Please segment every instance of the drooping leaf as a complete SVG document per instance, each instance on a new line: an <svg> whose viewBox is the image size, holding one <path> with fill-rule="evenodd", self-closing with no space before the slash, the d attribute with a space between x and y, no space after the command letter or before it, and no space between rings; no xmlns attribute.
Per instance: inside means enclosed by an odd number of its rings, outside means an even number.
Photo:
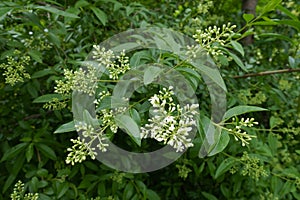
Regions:
<svg viewBox="0 0 300 200"><path fill-rule="evenodd" d="M55 74L55 72L51 69L47 68L36 72L32 74L31 78L40 78L51 74Z"/></svg>
<svg viewBox="0 0 300 200"><path fill-rule="evenodd" d="M45 103L50 101L54 99L55 98L57 98L59 100L63 100L63 98L61 94L45 94L47 95L43 95L39 97L38 97L32 101L34 102L32 103Z"/></svg>
<svg viewBox="0 0 300 200"><path fill-rule="evenodd" d="M238 56L237 56L233 53L228 51L228 54L232 57L235 62L240 68L246 72L248 71L244 64Z"/></svg>
<svg viewBox="0 0 300 200"><path fill-rule="evenodd" d="M299 21L298 17L294 14L292 13L286 8L280 5L276 5L278 6L276 8L282 12L284 13L291 18L296 21Z"/></svg>
<svg viewBox="0 0 300 200"><path fill-rule="evenodd" d="M75 125L74 121L71 121L62 125L58 128L56 129L54 133L62 133L74 131L77 129L75 129Z"/></svg>
<svg viewBox="0 0 300 200"><path fill-rule="evenodd" d="M235 50L241 54L243 57L244 55L244 50L242 46L239 42L235 41L232 41L230 42L232 46L234 49Z"/></svg>
<svg viewBox="0 0 300 200"><path fill-rule="evenodd" d="M16 156L20 153L25 150L25 148L30 144L26 143L20 143L6 151L3 156L0 162L2 162L6 160L11 159Z"/></svg>
<svg viewBox="0 0 300 200"><path fill-rule="evenodd" d="M78 18L80 17L76 15L71 13L65 12L67 11L60 10L56 8L48 6L35 6L34 8L47 11L54 14L60 15L65 17L74 18Z"/></svg>
<svg viewBox="0 0 300 200"><path fill-rule="evenodd" d="M289 42L294 43L294 42L291 38L281 34L273 33L264 33L256 35L259 37L267 37L275 40L278 39L285 40Z"/></svg>
<svg viewBox="0 0 300 200"><path fill-rule="evenodd" d="M91 7L90 8L102 24L105 26L107 22L107 17L106 13L103 12L103 11L96 7L93 6Z"/></svg>
<svg viewBox="0 0 300 200"><path fill-rule="evenodd" d="M130 117L126 115L118 115L115 117L115 121L118 127L125 130L125 131L135 143L139 146L141 146L141 137L139 128L135 121Z"/></svg>
<svg viewBox="0 0 300 200"><path fill-rule="evenodd" d="M55 152L48 146L42 143L36 143L35 145L38 149L39 150L40 150L42 154L48 158L53 159L51 160L56 160L57 158Z"/></svg>
<svg viewBox="0 0 300 200"><path fill-rule="evenodd" d="M237 106L232 108L228 110L227 110L223 118L225 120L226 120L232 117L246 113L252 112L263 111L267 111L267 109L259 107L253 106Z"/></svg>
<svg viewBox="0 0 300 200"><path fill-rule="evenodd" d="M0 8L0 21L1 21L5 18L7 14L13 10L11 7L4 7Z"/></svg>
<svg viewBox="0 0 300 200"><path fill-rule="evenodd" d="M298 31L300 32L300 21L290 20L277 20L279 21L275 21L278 23L284 25L292 26L294 28Z"/></svg>
<svg viewBox="0 0 300 200"><path fill-rule="evenodd" d="M281 0L271 0L269 1L268 1L267 5L264 6L261 14L259 15L264 15L264 14L273 10L283 1Z"/></svg>

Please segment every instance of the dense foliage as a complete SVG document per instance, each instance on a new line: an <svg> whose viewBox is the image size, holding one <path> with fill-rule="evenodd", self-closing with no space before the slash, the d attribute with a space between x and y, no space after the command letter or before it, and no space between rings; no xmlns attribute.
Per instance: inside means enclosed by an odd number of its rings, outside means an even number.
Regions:
<svg viewBox="0 0 300 200"><path fill-rule="evenodd" d="M187 1L182 0L136 1L117 0L69 1L7 1L0 2L0 83L0 187L0 199L181 199L300 199L300 86L299 82L300 44L300 2L289 0L260 0L256 8L256 16L241 12L241 0L229 0L211 1L207 0ZM165 168L149 173L128 173L116 171L93 159L93 155L79 158L71 156L79 152L71 149L78 135L72 122L72 90L76 81L76 74L86 75L78 69L92 51L99 51L96 57L108 53L95 46L112 36L129 29L151 26L169 28L194 38L210 55L218 67L227 89L227 113L222 124L217 124L222 130L220 141L207 157L198 153L209 122L211 100L203 79L197 69L186 63L181 64L180 57L165 51L142 50L119 56L117 66L123 66L125 71L141 64L160 63L169 66L179 66L176 70L186 78L198 97L201 114L199 121L199 130L193 143L184 147L190 147L177 161ZM150 104L155 108L157 102L155 98L162 100L166 97L166 109L173 106L172 92L154 84L138 90L130 100L135 105L129 113L136 122L144 125L148 123ZM161 147L157 141L147 140L137 141L125 134L112 128L113 123L109 120L106 132L116 144L131 150L142 152ZM99 99L112 90L114 82L100 82L99 87L102 92ZM116 77L105 74L103 79L115 80L123 72L115 71L118 67L110 67ZM254 43L247 45L243 41L244 37L254 37ZM139 101L146 96L153 101ZM103 119L108 113L100 112ZM163 140L157 135L158 142ZM215 82L222 87L222 82Z"/></svg>

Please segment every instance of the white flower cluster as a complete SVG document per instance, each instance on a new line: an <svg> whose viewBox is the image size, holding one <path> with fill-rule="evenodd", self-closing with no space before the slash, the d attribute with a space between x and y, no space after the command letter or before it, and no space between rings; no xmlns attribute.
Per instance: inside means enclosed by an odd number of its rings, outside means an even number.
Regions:
<svg viewBox="0 0 300 200"><path fill-rule="evenodd" d="M92 58L99 62L100 65L103 65L108 69L109 73L109 78L110 78L114 80L118 80L120 74L123 74L130 69L129 62L129 57L125 56L125 50L124 50L119 54L121 55L116 56L112 50L106 50L103 46L102 49L99 45L95 45L93 46L94 50L92 52Z"/></svg>
<svg viewBox="0 0 300 200"><path fill-rule="evenodd" d="M221 46L225 46L226 43L230 37L234 34L233 29L236 28L236 25L231 25L229 22L227 25L223 24L222 29L219 27L215 26L206 28L203 32L203 30L197 30L195 34L193 36L198 43L205 49L206 49L208 53L214 56L220 55L222 53L218 46L216 44L220 45Z"/></svg>
<svg viewBox="0 0 300 200"><path fill-rule="evenodd" d="M248 141L252 140L255 136L247 134L247 132L242 130L243 127L253 127L253 126L258 124L258 122L253 121L256 119L252 118L245 118L247 119L241 118L241 120L237 122L236 123L235 128L231 129L228 129L229 132L234 135L234 137L236 141L241 140L242 144L242 146L244 146L249 143ZM235 122L235 118L233 118L232 121Z"/></svg>
<svg viewBox="0 0 300 200"><path fill-rule="evenodd" d="M173 88L169 87L168 89L164 88L157 94L150 98L149 100L152 105L154 109L153 112L154 116L147 121L150 122L143 127L141 129L142 138L146 138L148 137L153 138L160 142L163 142L164 144L168 144L176 149L176 152L181 152L185 149L194 145L189 137L189 133L193 128L196 124L195 115L198 114L197 110L199 105L197 104L187 105L182 108L177 103L177 106L174 102L172 95L174 95Z"/></svg>
<svg viewBox="0 0 300 200"><path fill-rule="evenodd" d="M92 66L87 66L87 70L86 71L81 68L78 70L74 72L71 70L66 69L64 70L64 74L65 80L56 80L56 84L58 84L54 87L56 93L65 95L69 94L72 90L82 92L87 94L91 96L93 96L97 87L97 73L96 69Z"/></svg>
<svg viewBox="0 0 300 200"><path fill-rule="evenodd" d="M30 74L26 72L26 66L28 66L31 59L29 56L24 56L26 55L21 56L21 52L17 50L15 50L13 56L7 56L7 63L4 63L0 64L0 69L4 69L6 71L2 74L5 78L5 83L9 84L12 86L13 86L18 82L24 82L24 79L30 79ZM17 60L16 58L17 56Z"/></svg>
<svg viewBox="0 0 300 200"><path fill-rule="evenodd" d="M97 150L99 150L103 152L107 152L106 146L107 148L108 144L104 142L108 139L107 138L103 136L103 131L98 131L93 128L92 125L89 125L84 122L79 122L79 123L75 125L75 127L77 131L82 133L83 138L82 140L79 136L77 139L71 139L71 141L75 144L71 147L66 150L70 152L68 155L66 159L67 164L71 163L73 165L78 162L81 162L85 160L87 155L91 157L94 160L97 155L96 149L95 147L91 147L94 141L98 142L97 143Z"/></svg>

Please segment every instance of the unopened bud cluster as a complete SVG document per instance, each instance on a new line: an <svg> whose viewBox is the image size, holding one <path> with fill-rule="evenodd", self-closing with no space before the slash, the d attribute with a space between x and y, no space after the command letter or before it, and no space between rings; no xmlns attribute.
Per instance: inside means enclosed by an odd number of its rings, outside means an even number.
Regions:
<svg viewBox="0 0 300 200"><path fill-rule="evenodd" d="M246 134L248 133L241 128L248 127L253 127L254 125L258 125L258 122L253 121L256 119L252 118L245 118L247 119L241 118L241 120L237 121L236 121L234 117L232 120L232 124L236 127L228 129L229 133L233 134L236 141L240 141L239 140L242 142L242 146L249 144L249 141L253 138L257 136Z"/></svg>

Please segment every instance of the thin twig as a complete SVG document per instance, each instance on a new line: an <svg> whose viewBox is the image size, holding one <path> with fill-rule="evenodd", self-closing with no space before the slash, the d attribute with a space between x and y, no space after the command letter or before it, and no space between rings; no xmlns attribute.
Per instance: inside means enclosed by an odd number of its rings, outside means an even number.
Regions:
<svg viewBox="0 0 300 200"><path fill-rule="evenodd" d="M234 79L242 78L253 77L260 76L264 76L274 74L287 73L296 72L300 72L300 68L295 69L289 68L288 69L276 70L271 71L267 71L256 73L252 73L239 76L233 76Z"/></svg>

